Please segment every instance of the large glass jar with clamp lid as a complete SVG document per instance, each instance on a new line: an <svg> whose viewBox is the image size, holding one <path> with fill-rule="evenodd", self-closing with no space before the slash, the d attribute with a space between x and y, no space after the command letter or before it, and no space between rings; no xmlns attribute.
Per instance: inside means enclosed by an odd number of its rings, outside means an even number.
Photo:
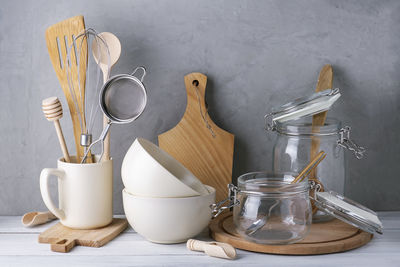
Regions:
<svg viewBox="0 0 400 267"><path fill-rule="evenodd" d="M309 97L298 99L293 102L283 105L266 116L268 130L276 131L277 135L273 151L273 168L274 172L292 172L297 173L301 171L311 160L315 156L322 150L327 154L326 158L319 164L315 171L310 174L309 180L318 179L323 187L337 192L343 195L346 174L345 153L346 149L351 150L358 159L362 158L365 149L354 143L350 138L350 127L346 126L344 128L339 120L332 118L327 118L322 126L316 126L311 115L319 114L328 110L335 101L340 97L340 93L338 89L328 90L313 94ZM325 221L332 217L321 211L314 210L313 221Z"/></svg>

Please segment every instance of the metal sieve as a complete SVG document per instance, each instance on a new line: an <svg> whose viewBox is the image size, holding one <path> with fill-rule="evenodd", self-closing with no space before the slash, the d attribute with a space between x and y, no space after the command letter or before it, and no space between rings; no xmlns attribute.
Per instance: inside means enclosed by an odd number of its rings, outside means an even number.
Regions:
<svg viewBox="0 0 400 267"><path fill-rule="evenodd" d="M146 69L142 66L137 68L130 74L122 74L111 77L103 86L99 95L99 104L104 114L109 120L107 125L103 130L99 138L95 142L91 143L82 160L81 163L85 162L88 154L94 145L100 142L102 143L99 161L101 160L104 152L104 140L110 128L111 124L125 124L130 123L137 119L141 115L145 108L147 101L147 95L143 80L146 74ZM142 70L143 73L140 79L134 76L138 70Z"/></svg>

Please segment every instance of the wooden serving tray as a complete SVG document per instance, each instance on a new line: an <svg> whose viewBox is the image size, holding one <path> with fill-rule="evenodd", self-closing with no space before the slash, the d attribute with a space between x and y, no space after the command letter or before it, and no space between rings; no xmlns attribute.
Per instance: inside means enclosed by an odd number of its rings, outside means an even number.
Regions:
<svg viewBox="0 0 400 267"><path fill-rule="evenodd" d="M310 231L304 240L294 244L284 245L267 245L254 243L246 240L239 235L235 230L232 213L220 214L219 217L212 221L210 225L211 237L217 241L229 243L236 248L256 252L273 254L296 255L314 255L341 252L357 248L363 246L372 239L373 235L358 229L337 219L328 222L316 223L311 225Z"/></svg>

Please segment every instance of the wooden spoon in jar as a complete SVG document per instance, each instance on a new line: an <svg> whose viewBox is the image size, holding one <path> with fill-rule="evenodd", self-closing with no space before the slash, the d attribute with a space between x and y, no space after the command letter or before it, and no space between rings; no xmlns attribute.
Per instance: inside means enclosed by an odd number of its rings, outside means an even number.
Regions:
<svg viewBox="0 0 400 267"><path fill-rule="evenodd" d="M319 74L317 85L315 91L318 92L329 89L332 89L333 83L333 72L331 64L326 64L321 70ZM312 133L318 133L321 126L324 126L327 115L327 111L313 115L312 124ZM310 158L314 158L317 154L320 148L320 141L318 137L313 137L311 141L311 149L310 154L311 152ZM315 180L317 177L316 168L310 174L310 180Z"/></svg>
<svg viewBox="0 0 400 267"><path fill-rule="evenodd" d="M103 84L107 81L111 72L111 68L115 65L119 58L121 53L121 44L118 38L114 34L107 32L103 32L98 35L105 41L106 47L100 39L96 42L92 42L92 53L94 58L96 62L99 66L102 71L103 75ZM110 133L109 131L104 141L104 153L101 161L109 160L110 156ZM108 119L105 115L103 118L103 127L106 127L108 123Z"/></svg>

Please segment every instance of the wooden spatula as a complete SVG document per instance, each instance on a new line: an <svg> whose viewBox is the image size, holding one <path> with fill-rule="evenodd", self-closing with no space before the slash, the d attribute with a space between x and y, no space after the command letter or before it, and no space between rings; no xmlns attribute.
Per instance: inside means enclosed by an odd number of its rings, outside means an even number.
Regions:
<svg viewBox="0 0 400 267"><path fill-rule="evenodd" d="M82 125L82 130L80 124L78 111L72 97L68 84L66 68L67 49L69 49L73 43L73 38L77 36L84 31L85 28L83 16L76 16L51 26L46 31L46 42L51 61L63 90L68 104L73 125L76 149L78 160L82 157L84 153L83 148L80 144L80 138L82 131L86 131L86 123L84 115L84 109L85 85L87 62L87 42L84 40L80 49L79 64L80 64L79 71L80 79L78 77L78 67L75 51L78 51L78 47L70 50L71 64L70 68L72 84L74 89L78 104L79 111L81 115ZM80 80L80 84L81 92L79 90L79 80Z"/></svg>
<svg viewBox="0 0 400 267"><path fill-rule="evenodd" d="M317 84L316 89L316 93L327 89L332 89L333 83L333 72L331 64L326 64L321 70L319 75ZM313 114L312 127L312 132L319 132L319 127L324 125L327 115L327 111L314 115ZM312 138L311 151L311 159L315 157L319 153L320 149L320 140L317 138ZM316 179L316 168L310 173L310 179Z"/></svg>
<svg viewBox="0 0 400 267"><path fill-rule="evenodd" d="M180 162L202 181L203 184L210 185L216 189L216 197L217 201L221 201L227 197L227 185L232 181L232 172L234 145L234 135L220 128L212 121L207 112L207 108L205 102L205 94L207 78L204 74L198 73L190 73L184 77L187 95L187 105L185 113L180 122L172 129L158 136L159 144L160 147Z"/></svg>

